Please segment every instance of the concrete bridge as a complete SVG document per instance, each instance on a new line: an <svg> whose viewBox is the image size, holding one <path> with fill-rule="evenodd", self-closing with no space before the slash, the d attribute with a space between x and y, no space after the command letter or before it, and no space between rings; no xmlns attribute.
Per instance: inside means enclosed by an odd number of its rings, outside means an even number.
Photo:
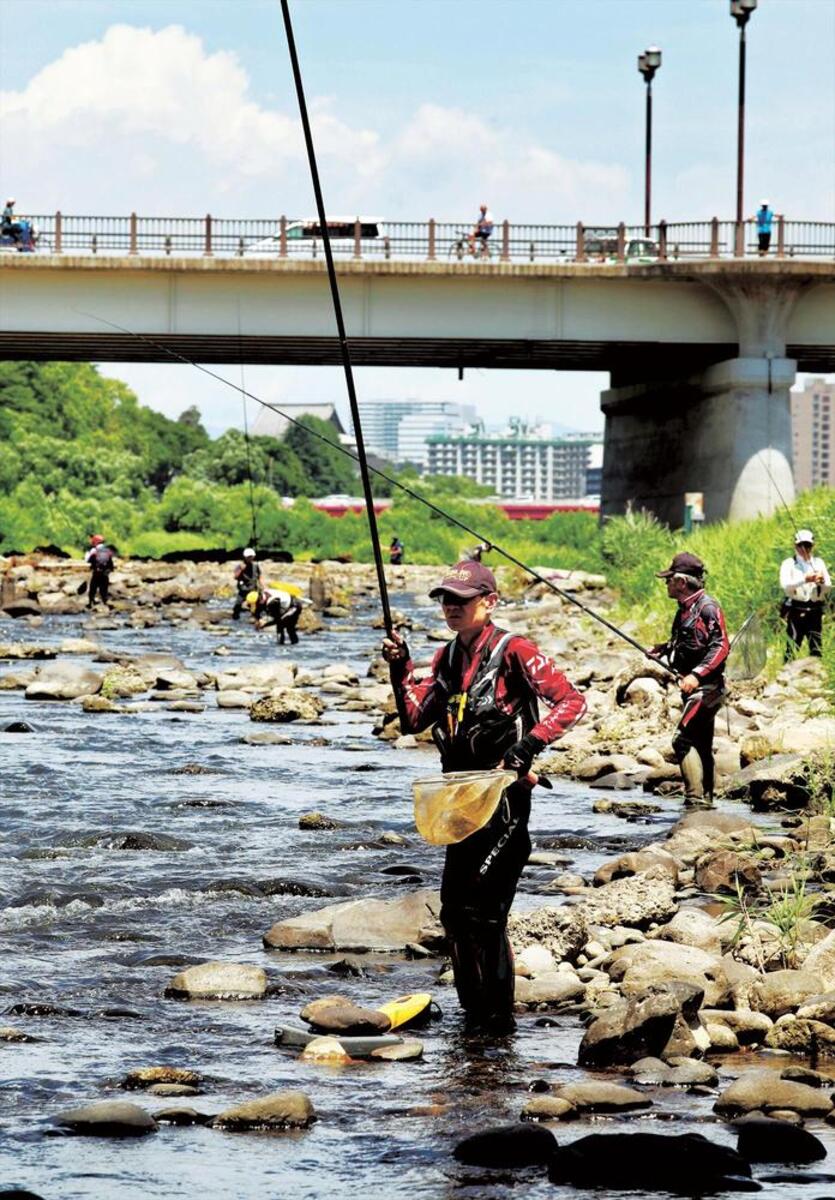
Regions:
<svg viewBox="0 0 835 1200"><path fill-rule="evenodd" d="M788 392L798 371L835 371L835 264L825 258L696 258L648 262L503 261L497 256L489 260L346 259L338 264L352 355L358 365L608 370L612 386L601 398L606 420L602 507L605 514L623 511L627 503L649 507L663 520L679 524L685 491L703 492L707 519L738 518L769 511L793 495ZM9 254L0 259L0 358L169 362L173 353L208 362L333 364L339 361L322 258L65 253Z"/></svg>

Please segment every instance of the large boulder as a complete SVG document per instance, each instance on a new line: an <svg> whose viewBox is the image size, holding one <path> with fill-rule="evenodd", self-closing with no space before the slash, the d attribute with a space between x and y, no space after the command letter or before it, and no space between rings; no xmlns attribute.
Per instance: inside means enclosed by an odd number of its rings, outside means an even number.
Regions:
<svg viewBox="0 0 835 1200"><path fill-rule="evenodd" d="M26 688L25 695L26 700L71 700L98 693L101 689L103 678L102 674L79 664L59 662L41 668L33 682Z"/></svg>
<svg viewBox="0 0 835 1200"><path fill-rule="evenodd" d="M641 1132L625 1133L591 1134L557 1150L549 1168L549 1179L555 1183L567 1183L582 1189L610 1188L618 1193L625 1190L670 1192L700 1195L723 1191L756 1190L750 1183L751 1168L738 1153L694 1133L666 1135Z"/></svg>
<svg viewBox="0 0 835 1200"><path fill-rule="evenodd" d="M819 1056L835 1057L835 1028L821 1021L796 1017L792 1014L786 1014L778 1019L766 1036L765 1043L770 1049L787 1051L796 1055L813 1059Z"/></svg>
<svg viewBox="0 0 835 1200"><path fill-rule="evenodd" d="M601 865L594 874L594 882L596 886L604 885L616 880L630 877L648 870L654 867L658 867L669 874L675 884L678 879L678 870L676 862L672 855L660 849L648 849L644 850L627 852Z"/></svg>
<svg viewBox="0 0 835 1200"><path fill-rule="evenodd" d="M398 951L410 944L417 944L433 950L440 949L443 943L443 931L439 923L440 895L429 889L423 889L394 900L358 899L327 906L314 912L283 920L272 926L263 937L264 945L270 949L297 950L302 949L366 951Z"/></svg>
<svg viewBox="0 0 835 1200"><path fill-rule="evenodd" d="M795 1011L810 997L820 994L823 990L820 976L805 966L802 970L779 970L762 975L751 994L751 1005L754 1010L765 1013L773 1019Z"/></svg>
<svg viewBox="0 0 835 1200"><path fill-rule="evenodd" d="M497 1168L520 1167L548 1164L557 1148L557 1142L551 1131L539 1125L519 1123L491 1128L472 1135L457 1144L453 1152L456 1160L468 1165Z"/></svg>
<svg viewBox="0 0 835 1200"><path fill-rule="evenodd" d="M804 971L817 976L821 982L820 992L835 990L835 930L833 930L814 946L805 959L803 965Z"/></svg>
<svg viewBox="0 0 835 1200"><path fill-rule="evenodd" d="M678 982L688 983L702 989L707 1005L716 1006L726 1000L729 990L729 982L721 959L695 947L662 941L645 941L641 943L623 946L613 951L605 967L611 979L620 983L623 995L634 995L654 986Z"/></svg>
<svg viewBox="0 0 835 1200"><path fill-rule="evenodd" d="M721 955L722 949L717 923L709 914L698 908L681 908L668 923L648 932L646 936L651 940L662 940L695 947L715 956Z"/></svg>
<svg viewBox="0 0 835 1200"><path fill-rule="evenodd" d="M578 1051L578 1063L583 1066L596 1067L630 1064L646 1057L659 1057L668 1043L680 1013L679 999L670 992L661 992L642 1000L623 1000L602 1011L586 1029Z"/></svg>
<svg viewBox="0 0 835 1200"><path fill-rule="evenodd" d="M250 719L257 722L288 722L299 721L310 723L318 721L326 706L320 698L310 693L295 688L280 688L255 701L250 709Z"/></svg>
<svg viewBox="0 0 835 1200"><path fill-rule="evenodd" d="M586 988L584 983L570 971L554 971L539 975L532 980L516 974L514 997L516 1003L530 1007L549 1006L556 1006L579 999L584 995Z"/></svg>
<svg viewBox="0 0 835 1200"><path fill-rule="evenodd" d="M748 799L755 810L766 811L770 809L803 808L809 803L810 795L806 782L803 758L799 753L776 754L764 763L756 762L734 775L725 783L724 794L732 798Z"/></svg>
<svg viewBox="0 0 835 1200"><path fill-rule="evenodd" d="M588 939L588 927L584 916L577 908L566 906L550 906L519 913L512 913L508 922L508 932L515 955L521 954L527 947L540 946L548 950L555 961L575 961Z"/></svg>
<svg viewBox="0 0 835 1200"><path fill-rule="evenodd" d="M807 1130L790 1124L786 1121L760 1116L747 1116L737 1119L734 1123L738 1131L737 1152L748 1162L808 1163L826 1158L827 1152L821 1141Z"/></svg>
<svg viewBox="0 0 835 1200"><path fill-rule="evenodd" d="M738 886L745 890L758 888L761 881L761 876L758 864L752 857L727 850L720 850L710 853L698 862L695 875L695 884L701 891L712 894L721 892L735 894Z"/></svg>
<svg viewBox="0 0 835 1200"><path fill-rule="evenodd" d="M605 926L624 925L637 928L644 928L653 922L666 921L674 915L678 908L675 898L675 884L666 866L655 866L636 875L608 883L583 896L578 907L587 923Z"/></svg>

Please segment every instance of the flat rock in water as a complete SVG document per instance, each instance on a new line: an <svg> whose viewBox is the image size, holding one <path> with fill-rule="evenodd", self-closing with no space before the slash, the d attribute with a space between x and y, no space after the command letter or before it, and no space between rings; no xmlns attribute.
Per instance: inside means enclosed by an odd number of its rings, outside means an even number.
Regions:
<svg viewBox="0 0 835 1200"><path fill-rule="evenodd" d="M127 1074L120 1086L127 1090L136 1090L145 1089L158 1084L174 1084L195 1087L200 1085L201 1077L199 1073L191 1069L168 1066L157 1066L134 1069Z"/></svg>
<svg viewBox="0 0 835 1200"><path fill-rule="evenodd" d="M546 1095L537 1095L527 1101L520 1114L522 1120L533 1121L565 1120L573 1118L579 1114L571 1102L561 1097Z"/></svg>
<svg viewBox="0 0 835 1200"><path fill-rule="evenodd" d="M293 688L279 688L269 694L256 700L250 709L250 720L257 722L270 722L287 723L297 721L308 723L318 721L326 706L318 696Z"/></svg>
<svg viewBox="0 0 835 1200"><path fill-rule="evenodd" d="M825 1092L802 1083L781 1079L773 1070L759 1069L742 1073L720 1096L713 1107L718 1114L734 1116L759 1110L766 1113L773 1110L788 1109L807 1116L816 1115L826 1116L833 1109L833 1102Z"/></svg>
<svg viewBox="0 0 835 1200"><path fill-rule="evenodd" d="M260 730L247 733L240 738L240 742L250 745L293 745L293 739L288 735L272 730Z"/></svg>
<svg viewBox="0 0 835 1200"><path fill-rule="evenodd" d="M62 1111L53 1118L53 1123L78 1135L108 1137L130 1137L143 1136L158 1130L157 1122L140 1106L124 1101L103 1101Z"/></svg>
<svg viewBox="0 0 835 1200"><path fill-rule="evenodd" d="M568 1084L555 1090L554 1095L558 1098L565 1100L579 1112L621 1112L649 1108L653 1102L641 1093L629 1087L613 1083L597 1081L588 1081Z"/></svg>
<svg viewBox="0 0 835 1200"><path fill-rule="evenodd" d="M101 688L103 678L102 674L77 664L58 662L41 668L35 680L26 688L25 695L26 700L71 700L98 693Z"/></svg>
<svg viewBox="0 0 835 1200"><path fill-rule="evenodd" d="M586 1066L599 1067L630 1064L647 1057L659 1057L670 1039L680 1011L680 1005L676 996L670 993L661 993L639 1002L635 1000L623 1000L600 1013L585 1030L578 1054L578 1064Z"/></svg>
<svg viewBox="0 0 835 1200"><path fill-rule="evenodd" d="M261 999L265 995L267 978L263 969L254 965L220 962L209 962L190 967L176 975L165 989L165 995L177 998L192 999L247 1000Z"/></svg>
<svg viewBox="0 0 835 1200"><path fill-rule="evenodd" d="M514 981L514 998L516 1003L530 1006L543 1005L558 1005L579 999L585 994L586 986L575 974L566 971L539 974L531 980L518 974Z"/></svg>
<svg viewBox="0 0 835 1200"><path fill-rule="evenodd" d="M331 996L312 1001L302 1009L300 1015L302 1019L312 1026L325 1032L353 1036L375 1035L387 1032L391 1026L391 1021L384 1013L358 1006L343 996Z"/></svg>
<svg viewBox="0 0 835 1200"><path fill-rule="evenodd" d="M154 1113L154 1119L159 1123L185 1127L195 1125L206 1125L212 1120L212 1116L200 1112L188 1106L171 1106Z"/></svg>
<svg viewBox="0 0 835 1200"><path fill-rule="evenodd" d="M249 1101L221 1112L211 1123L213 1127L234 1132L241 1131L270 1130L308 1127L316 1118L314 1107L308 1096L300 1091L284 1091L272 1093L257 1100Z"/></svg>
<svg viewBox="0 0 835 1200"><path fill-rule="evenodd" d="M344 1065L354 1061L336 1037L324 1035L312 1039L302 1050L300 1057L302 1060L329 1065Z"/></svg>
<svg viewBox="0 0 835 1200"><path fill-rule="evenodd" d="M443 945L443 931L439 923L440 895L429 889L422 889L394 900L359 899L328 906L317 911L278 922L264 936L264 943L268 948L285 949L319 949L353 951L369 950L394 951L404 949L410 942L436 949Z"/></svg>
<svg viewBox="0 0 835 1200"><path fill-rule="evenodd" d="M423 1054L423 1043L417 1039L405 1038L398 1045L384 1046L372 1051L369 1057L373 1059L378 1059L388 1061L409 1061L421 1058Z"/></svg>
<svg viewBox="0 0 835 1200"><path fill-rule="evenodd" d="M469 1165L498 1168L521 1167L548 1164L557 1148L557 1141L549 1130L534 1124L517 1123L495 1127L472 1135L457 1144L454 1150L454 1156L458 1161Z"/></svg>
<svg viewBox="0 0 835 1200"><path fill-rule="evenodd" d="M15 720L10 722L3 726L1 732L12 734L19 734L32 733L36 732L36 728L26 721Z"/></svg>

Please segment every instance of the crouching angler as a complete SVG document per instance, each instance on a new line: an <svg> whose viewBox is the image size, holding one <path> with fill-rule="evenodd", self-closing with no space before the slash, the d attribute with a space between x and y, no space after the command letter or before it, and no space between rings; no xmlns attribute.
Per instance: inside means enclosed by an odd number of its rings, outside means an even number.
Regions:
<svg viewBox="0 0 835 1200"><path fill-rule="evenodd" d="M460 842L447 846L441 889L441 920L450 943L457 994L470 1027L497 1033L512 1027L514 980L512 954L506 931L508 915L531 845L528 829L533 778L528 776L535 756L577 722L586 710L585 701L554 664L532 642L495 625L492 618L499 598L494 574L483 564L470 560L457 563L429 594L442 604L444 620L456 636L436 653L428 676L417 680L406 642L396 633L383 641L403 732L418 732L431 725L444 772L493 769L502 766L516 772L519 779L509 787L490 822ZM549 709L540 720L539 700Z"/></svg>

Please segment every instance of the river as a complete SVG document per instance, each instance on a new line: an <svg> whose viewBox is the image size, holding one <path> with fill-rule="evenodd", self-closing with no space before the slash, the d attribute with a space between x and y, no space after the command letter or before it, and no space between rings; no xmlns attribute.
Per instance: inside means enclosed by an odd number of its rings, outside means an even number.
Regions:
<svg viewBox="0 0 835 1200"><path fill-rule="evenodd" d="M367 955L365 975L345 978L328 969L339 955L283 954L263 950L260 937L275 921L330 901L288 894L265 895L265 881L302 881L334 896L396 896L406 888L439 885L441 853L418 840L411 819L410 780L437 770L434 752L395 749L372 738L367 714L328 710L322 726L287 726L293 745L247 746L240 738L254 728L245 712L208 706L203 714L173 713L162 704L133 716L85 714L77 703L26 703L21 691L0 691L0 725L24 718L37 727L32 734L0 734L2 875L0 885L0 1020L39 1038L31 1043L1 1043L0 1187L18 1184L49 1200L232 1200L236 1197L312 1200L358 1192L373 1198L565 1198L581 1194L549 1184L542 1171L485 1172L455 1164L451 1148L466 1133L518 1117L533 1081L563 1082L589 1076L575 1065L582 1028L578 1015L565 1013L543 1026L536 1013L520 1017L518 1034L489 1047L463 1039L454 991L436 986L438 961ZM310 1094L319 1120L305 1132L267 1136L163 1125L149 1138L117 1140L48 1136L50 1116L79 1103L126 1096L153 1112L171 1104L161 1097L119 1091L118 1082L133 1068L164 1064L195 1068L204 1075L204 1094L183 1102L210 1113L276 1089L297 1088ZM294 1021L308 998L337 991L370 1005L417 989L433 991L444 1017L421 1034L426 1050L421 1062L358 1064L340 1070L307 1064L272 1044L275 1025ZM333 628L279 651L271 634L256 635L243 624L219 635L187 624L89 629L80 617L47 618L36 633L2 621L0 635L53 643L85 633L113 651L175 653L191 668L208 670L284 654L309 667L350 661L363 676L378 636L366 607L351 635ZM658 836L678 816L679 802L667 801L652 827L592 813L593 790L559 781L553 792L537 792L531 830L536 845L571 833L586 842L565 852L572 871L588 874L607 856ZM649 1115L552 1127L562 1144L593 1130L701 1131L729 1146L736 1142L729 1127L712 1121L714 1095L658 1089ZM184 1003L162 997L166 984L182 966L213 959L261 964L275 987L259 1003ZM528 867L516 904L533 908L554 868ZM117 849L126 831L176 837L179 849ZM763 1195L817 1200L833 1188L765 1182ZM298 817L318 808L346 825L337 831L300 831ZM384 829L404 835L407 846L368 847ZM811 1121L808 1126L835 1146L832 1127ZM18 1005L49 1005L58 1011L32 1016ZM213 655L221 640L232 650L226 659ZM194 762L204 773L177 773Z"/></svg>

